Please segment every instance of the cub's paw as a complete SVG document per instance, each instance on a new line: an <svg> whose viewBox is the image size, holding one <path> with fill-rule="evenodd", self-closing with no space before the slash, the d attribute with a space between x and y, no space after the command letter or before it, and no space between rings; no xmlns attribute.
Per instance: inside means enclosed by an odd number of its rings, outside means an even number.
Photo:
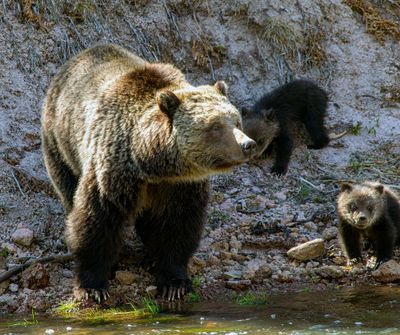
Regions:
<svg viewBox="0 0 400 335"><path fill-rule="evenodd" d="M192 291L192 285L190 279L178 279L174 278L176 279L171 279L163 281L158 283L157 287L159 294L161 298L166 300L171 301L183 299L184 295Z"/></svg>
<svg viewBox="0 0 400 335"><path fill-rule="evenodd" d="M384 263L390 260L390 258L388 257L383 257L385 258L380 258L376 260L375 265L373 269L376 270Z"/></svg>
<svg viewBox="0 0 400 335"><path fill-rule="evenodd" d="M275 167L272 167L270 171L272 171L270 172L279 176L285 175L287 171L287 169L283 167L277 166L273 166Z"/></svg>
<svg viewBox="0 0 400 335"><path fill-rule="evenodd" d="M73 290L74 296L76 301L85 302L89 302L87 301L93 300L97 303L100 304L110 298L110 295L107 289L97 289L87 288L75 287Z"/></svg>

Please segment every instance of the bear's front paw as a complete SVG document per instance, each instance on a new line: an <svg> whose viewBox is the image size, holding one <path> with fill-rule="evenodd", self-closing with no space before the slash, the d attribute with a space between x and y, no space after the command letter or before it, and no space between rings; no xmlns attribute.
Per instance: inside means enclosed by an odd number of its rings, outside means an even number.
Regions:
<svg viewBox="0 0 400 335"><path fill-rule="evenodd" d="M93 298L96 303L101 304L101 302L106 301L109 297L110 299L110 295L107 289L95 289L89 288L75 287L74 290L74 296L76 301L85 302L86 302Z"/></svg>
<svg viewBox="0 0 400 335"><path fill-rule="evenodd" d="M275 166L271 168L271 173L276 174L277 176L281 176L285 174L286 174L287 170L286 168L278 166Z"/></svg>
<svg viewBox="0 0 400 335"><path fill-rule="evenodd" d="M168 301L172 301L176 299L183 299L184 295L192 291L192 285L190 279L169 279L158 283L157 287L158 291L162 298Z"/></svg>

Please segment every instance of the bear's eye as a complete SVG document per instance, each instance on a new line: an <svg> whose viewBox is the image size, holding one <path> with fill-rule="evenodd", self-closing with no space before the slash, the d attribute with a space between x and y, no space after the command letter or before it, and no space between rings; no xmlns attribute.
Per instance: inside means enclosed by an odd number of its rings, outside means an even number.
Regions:
<svg viewBox="0 0 400 335"><path fill-rule="evenodd" d="M368 205L367 208L368 211L372 212L373 210L373 206L372 205Z"/></svg>
<svg viewBox="0 0 400 335"><path fill-rule="evenodd" d="M219 123L215 123L210 127L210 131L211 129L212 131L217 132L221 130L222 129L222 125Z"/></svg>
<svg viewBox="0 0 400 335"><path fill-rule="evenodd" d="M355 211L357 210L357 205L355 203L351 203L350 206L350 210L354 212Z"/></svg>

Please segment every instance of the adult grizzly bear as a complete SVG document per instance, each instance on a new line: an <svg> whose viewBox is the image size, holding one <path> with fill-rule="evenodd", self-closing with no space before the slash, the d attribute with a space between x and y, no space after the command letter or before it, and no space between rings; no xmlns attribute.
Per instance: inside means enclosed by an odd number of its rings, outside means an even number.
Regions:
<svg viewBox="0 0 400 335"><path fill-rule="evenodd" d="M198 246L206 216L210 175L228 171L233 167L248 160L255 151L256 144L241 131L241 115L226 97L226 84L218 81L214 86L192 87L178 69L168 64L151 64L122 48L112 45L102 45L86 50L65 64L51 84L45 101L42 119L42 139L45 164L53 184L67 212L67 242L76 260L77 284L74 291L79 300L91 295L98 301L107 298L108 277L117 259L124 225L133 219L148 254L156 264L156 281L159 291L170 300L183 296L191 287L186 268L189 259Z"/></svg>

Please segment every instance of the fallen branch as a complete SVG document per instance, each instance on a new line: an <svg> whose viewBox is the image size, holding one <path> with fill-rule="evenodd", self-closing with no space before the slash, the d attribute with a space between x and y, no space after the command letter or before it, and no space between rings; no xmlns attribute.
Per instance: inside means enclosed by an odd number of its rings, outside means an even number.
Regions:
<svg viewBox="0 0 400 335"><path fill-rule="evenodd" d="M4 272L0 274L0 283L19 273L23 271L31 265L37 263L43 263L41 264L53 262L64 263L71 261L73 259L72 254L68 253L69 254L57 255L47 256L47 257L31 259L20 265L14 267L9 270Z"/></svg>

